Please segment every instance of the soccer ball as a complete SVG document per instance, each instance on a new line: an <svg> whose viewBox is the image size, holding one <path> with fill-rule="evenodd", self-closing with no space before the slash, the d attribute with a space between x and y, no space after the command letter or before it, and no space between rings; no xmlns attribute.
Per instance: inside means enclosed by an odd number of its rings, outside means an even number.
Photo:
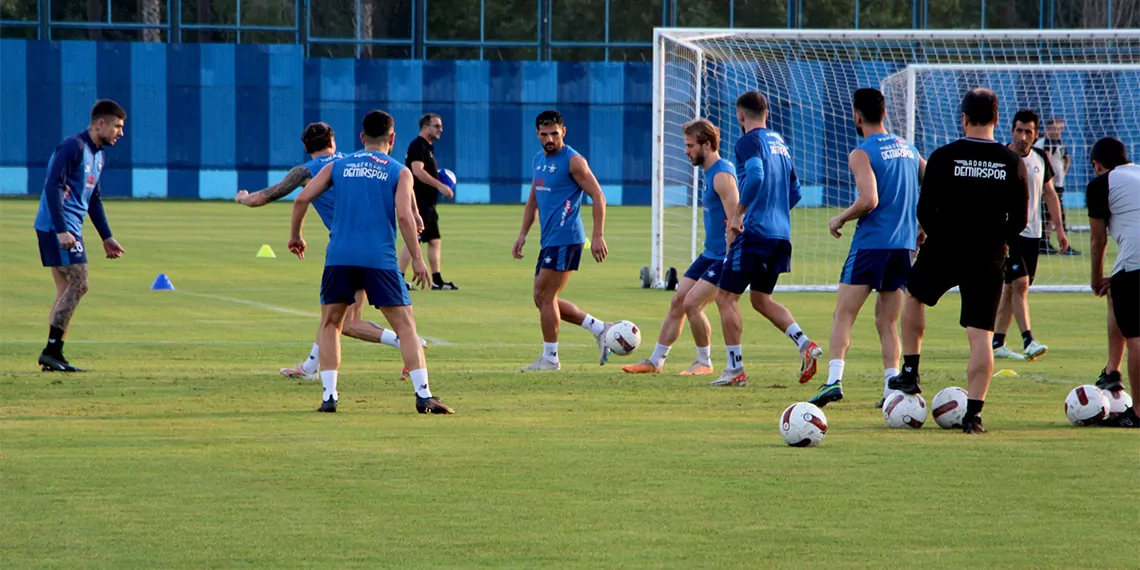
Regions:
<svg viewBox="0 0 1140 570"><path fill-rule="evenodd" d="M1070 391L1065 401L1065 412L1067 417L1072 424L1078 426L1094 425L1099 420L1106 417L1110 408L1110 400L1100 389L1093 385L1081 385Z"/></svg>
<svg viewBox="0 0 1140 570"><path fill-rule="evenodd" d="M1112 418L1124 413L1127 409L1133 405L1133 398L1124 390L1113 391L1101 390L1108 400L1109 406L1107 412L1107 417Z"/></svg>
<svg viewBox="0 0 1140 570"><path fill-rule="evenodd" d="M779 431L785 442L791 447L810 447L817 446L825 437L828 427L827 420L821 409L811 403L801 402L790 406L783 411L780 418Z"/></svg>
<svg viewBox="0 0 1140 570"><path fill-rule="evenodd" d="M948 387L937 393L932 402L932 415L936 423L943 428L948 429L961 428L967 405L967 391L959 387Z"/></svg>
<svg viewBox="0 0 1140 570"><path fill-rule="evenodd" d="M640 346L641 340L639 328L632 322L623 320L615 323L606 331L604 342L611 352L618 355L626 355L634 351Z"/></svg>
<svg viewBox="0 0 1140 570"><path fill-rule="evenodd" d="M908 395L896 390L886 396L882 410L883 419L889 428L921 428L925 421L927 414L925 401L920 394Z"/></svg>
<svg viewBox="0 0 1140 570"><path fill-rule="evenodd" d="M457 179L454 173L448 169L440 169L438 172L438 176L439 180L449 187L450 189L454 190L457 183Z"/></svg>

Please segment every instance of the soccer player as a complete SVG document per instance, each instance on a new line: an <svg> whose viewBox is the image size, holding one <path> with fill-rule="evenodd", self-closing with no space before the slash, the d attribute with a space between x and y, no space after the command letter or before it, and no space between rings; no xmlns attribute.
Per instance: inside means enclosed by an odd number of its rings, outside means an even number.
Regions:
<svg viewBox="0 0 1140 570"><path fill-rule="evenodd" d="M918 221L927 236L918 254L909 277L901 319L903 350L903 366L900 374L889 379L888 388L910 394L921 393L919 367L921 342L925 329L925 306L935 306L942 295L955 286L959 287L961 300L960 325L966 329L970 348L967 391L968 399L962 430L968 434L986 433L980 416L993 372L992 332L1002 289L1003 270L1007 244L1017 238L1027 223L1028 205L1028 177L1025 163L1017 153L994 140L993 132L998 119L998 97L992 90L977 88L966 93L961 103L963 138L936 149L928 158L917 209Z"/></svg>
<svg viewBox="0 0 1140 570"><path fill-rule="evenodd" d="M532 186L524 210L521 231L512 249L514 259L522 259L527 235L537 219L540 223L541 241L534 277L533 300L539 311L544 343L542 355L522 371L559 370L558 341L560 320L580 326L594 335L599 347L599 364L604 365L608 359L609 351L604 341L604 333L611 324L597 319L558 295L568 282L572 271L578 270L585 239L585 233L580 211L583 195L589 196L593 204L593 231L591 241L591 255L600 264L609 253L604 237L605 197L585 158L564 142L566 130L561 114L552 109L540 113L536 118L537 135L543 147L534 157Z"/></svg>
<svg viewBox="0 0 1140 570"><path fill-rule="evenodd" d="M629 373L660 373L672 345L678 339L687 316L696 346L697 358L681 375L710 375L714 372L711 362L711 327L703 309L716 297L720 275L720 270L726 250L726 211L735 211L738 203L738 192L733 163L721 158L718 150L720 141L719 129L706 119L698 119L684 125L685 151L692 164L703 168L704 178L701 196L704 206L705 239L704 250L693 262L680 280L661 328L654 353L639 363L623 366L622 371Z"/></svg>
<svg viewBox="0 0 1140 570"><path fill-rule="evenodd" d="M1065 126L1065 119L1058 117L1053 117L1045 120L1045 136L1038 138L1034 146L1045 151L1049 157L1054 176L1053 182L1061 209L1061 225L1067 224L1064 203L1065 180L1071 164L1071 158L1067 148L1062 141L1062 136ZM1043 234L1040 249L1041 254L1051 255L1061 253L1052 246L1049 239L1050 219L1048 209L1044 208L1042 212ZM1070 245L1069 249L1061 255L1080 255L1082 254Z"/></svg>
<svg viewBox="0 0 1140 570"><path fill-rule="evenodd" d="M56 295L49 319L49 338L37 361L44 371L77 372L86 371L70 364L63 354L64 338L78 304L88 289L87 255L82 234L85 215L89 214L102 242L107 259L120 258L126 252L113 236L102 204L100 180L105 162L105 147L112 146L124 135L125 110L113 100L98 100L92 108L90 122L86 130L63 140L50 158L39 208L34 223L37 235L42 265L50 268L56 287Z"/></svg>
<svg viewBox="0 0 1140 570"><path fill-rule="evenodd" d="M885 98L877 89L865 88L855 91L853 97L855 126L858 134L866 140L849 154L849 166L855 178L858 195L856 201L839 215L829 221L829 230L834 237L840 238L842 229L847 222L858 220L848 256L841 273L829 346L830 357L828 380L809 402L821 407L843 398L842 381L852 328L863 305L873 290L879 292L875 310L875 321L880 340L884 367L884 399L887 394L886 381L897 374L901 353L897 324L903 301L906 281L918 242L917 203L925 162L913 146L884 128Z"/></svg>
<svg viewBox="0 0 1140 570"><path fill-rule="evenodd" d="M1095 294L1101 296L1111 293L1110 301L1117 330L1127 346L1129 383L1133 396L1140 394L1140 167L1128 160L1125 145L1116 138L1107 137L1096 141L1090 152L1090 158L1096 177L1087 185L1087 198L1092 254L1090 284ZM1103 263L1108 234L1116 240L1119 249L1111 277L1104 278ZM1120 415L1103 421L1102 425L1138 428L1140 422L1133 406ZM1098 386L1108 390L1122 390L1119 371L1113 379L1110 374L1109 382L1098 382ZM1117 346L1115 351L1122 356L1124 347ZM1110 321L1110 343L1114 341ZM1110 360L1114 348L1110 345Z"/></svg>
<svg viewBox="0 0 1140 570"><path fill-rule="evenodd" d="M453 190L440 180L434 154L433 143L441 138L443 128L442 120L438 114L429 113L422 116L419 122L420 130L419 136L409 144L405 161L414 176L414 190L419 215L423 220L423 230L419 236L419 241L428 244L428 260L432 273L431 290L459 290L453 283L444 281L441 274L441 238L439 226L439 217L436 209L439 193L450 199L454 196ZM405 272L412 258L406 246L400 253L400 271Z"/></svg>
<svg viewBox="0 0 1140 570"><path fill-rule="evenodd" d="M399 271L395 245L397 225L406 245L414 245L417 234L411 172L389 155L395 139L394 118L382 111L372 111L363 118L361 138L363 150L326 164L305 187L294 202L289 249L303 260L306 246L301 232L308 206L329 189L336 187L336 195L321 287L322 321L319 342L320 375L324 391L319 412L336 412L339 398L337 386L341 353L340 336L348 307L357 303L357 291L364 289L369 303L381 310L396 334L405 339L418 338L412 307L402 275ZM431 394L422 346L415 341L399 345L416 394L416 408L419 413L451 414L451 410ZM418 247L411 252L416 283L423 287L428 283L428 274Z"/></svg>
<svg viewBox="0 0 1140 570"><path fill-rule="evenodd" d="M1032 110L1022 109L1014 115L1012 126L1012 143L1008 146L1022 157L1029 179L1029 201L1028 224L1017 238L1010 242L1004 275L1005 283L998 311L992 345L995 358L1011 358L1021 360L1034 360L1047 353L1047 345L1036 342L1031 331L1028 298L1029 288L1035 278L1042 236L1042 218L1039 205L1044 201L1054 223L1061 254L1067 251L1069 241L1061 222L1060 203L1053 184L1054 173L1049 158L1044 151L1033 146L1037 133L1039 118ZM1023 350L1020 354L1005 347L1006 332L1015 317L1023 339Z"/></svg>
<svg viewBox="0 0 1140 570"><path fill-rule="evenodd" d="M311 160L290 170L281 182L253 193L240 189L234 200L249 207L260 207L284 197L297 188L305 186L326 165L346 155L336 150L335 133L329 125L323 122L317 122L307 125L300 138ZM362 289L357 292L357 300L349 308L342 331L344 335L364 341L399 347L400 341L396 334L362 318L363 306L367 303L366 292ZM319 367L319 326L318 331L318 341L314 343L309 356L296 367L280 369L281 374L288 377L316 380ZM335 200L335 191L330 189L314 200L312 204L326 228L331 230ZM426 342L420 338L421 345L426 346Z"/></svg>
<svg viewBox="0 0 1140 570"><path fill-rule="evenodd" d="M750 287L751 306L791 339L801 354L800 383L806 383L815 375L821 348L807 337L786 307L771 299L779 274L790 271L791 248L790 211L801 199L800 184L796 175L787 145L781 136L767 127L769 108L766 97L755 90L743 94L736 101L737 118L744 132L735 147L737 179L741 181L740 201L728 221L726 240L729 244L723 265L716 302L720 312L728 365L724 372L709 384L717 386L745 386L748 380L741 351L742 321L738 304L742 293Z"/></svg>

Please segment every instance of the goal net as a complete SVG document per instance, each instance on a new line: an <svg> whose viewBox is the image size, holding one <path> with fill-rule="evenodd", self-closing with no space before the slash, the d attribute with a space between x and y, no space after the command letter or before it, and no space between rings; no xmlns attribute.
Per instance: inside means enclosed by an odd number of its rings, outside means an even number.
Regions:
<svg viewBox="0 0 1140 570"><path fill-rule="evenodd" d="M996 139L1009 143L1013 113L1022 108L1034 109L1043 119L1038 137L1045 137L1045 122L1051 118L1065 121L1060 141L1068 151L1070 166L1064 178L1063 204L1072 247L1082 254L1089 253L1084 189L1094 175L1087 154L1093 142L1106 135L1123 139L1132 156L1140 151L1140 30L834 31L786 30L655 29L654 66L654 125L652 243L650 263L642 270L642 286L666 288L671 267L681 274L699 252L704 237L699 192L701 173L685 157L682 124L700 116L709 119L721 129L721 157L733 160L733 149L741 130L735 116L735 98L748 89L766 94L771 107L768 125L787 139L805 197L792 212L793 250L792 272L781 277L780 290L835 290L855 226L849 223L839 240L828 234L827 221L855 201L856 190L846 157L860 142L852 123L851 94L860 87L878 87L887 98L887 128L914 143L923 156L961 136L959 102L967 89L984 86L998 93L1000 108ZM1085 255L1041 255L1035 290L1085 290L1089 263ZM1108 264L1116 253L1110 239Z"/></svg>

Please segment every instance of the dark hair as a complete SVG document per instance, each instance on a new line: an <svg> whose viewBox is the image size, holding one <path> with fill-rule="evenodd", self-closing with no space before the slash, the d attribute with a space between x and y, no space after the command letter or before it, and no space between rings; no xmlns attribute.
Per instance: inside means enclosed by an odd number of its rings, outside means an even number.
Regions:
<svg viewBox="0 0 1140 570"><path fill-rule="evenodd" d="M419 128L422 129L430 124L432 120L438 118L442 120L440 115L435 113L425 113L419 120Z"/></svg>
<svg viewBox="0 0 1140 570"><path fill-rule="evenodd" d="M91 113L91 119L93 122L99 119L113 116L122 120L126 120L126 111L116 102L109 99L101 99L96 102L93 107Z"/></svg>
<svg viewBox="0 0 1140 570"><path fill-rule="evenodd" d="M1051 117L1044 122L1047 127L1058 125L1056 124L1064 123L1066 119L1059 117Z"/></svg>
<svg viewBox="0 0 1140 570"><path fill-rule="evenodd" d="M1117 139L1112 137L1105 137L1098 140L1092 147L1089 154L1091 160L1098 162L1105 168L1112 169L1118 166L1128 163L1127 151L1124 143Z"/></svg>
<svg viewBox="0 0 1140 570"><path fill-rule="evenodd" d="M327 123L321 122L315 122L307 125L302 134L301 139L304 145L306 152L313 153L329 148L334 137L334 131Z"/></svg>
<svg viewBox="0 0 1140 570"><path fill-rule="evenodd" d="M560 126L564 124L562 115L558 111L552 110L547 110L540 113L536 118L536 128L540 128L544 126Z"/></svg>
<svg viewBox="0 0 1140 570"><path fill-rule="evenodd" d="M875 124L881 123L885 114L885 100L883 95L879 90L871 88L862 88L855 91L853 97L853 103L855 111L861 115L864 121Z"/></svg>
<svg viewBox="0 0 1140 570"><path fill-rule="evenodd" d="M1015 127L1018 122L1027 124L1032 123L1034 127L1034 131L1038 131L1040 124L1040 116L1032 110L1028 109L1020 109L1014 116L1011 124L1011 128Z"/></svg>
<svg viewBox="0 0 1140 570"><path fill-rule="evenodd" d="M998 115L998 96L992 90L985 88L976 88L967 92L961 103L961 112L966 115L968 124L975 125L988 125L996 123Z"/></svg>
<svg viewBox="0 0 1140 570"><path fill-rule="evenodd" d="M380 110L374 110L366 114L362 122L362 127L364 135L368 138L373 139L378 139L386 137L392 133L394 125L394 120L392 116L385 112Z"/></svg>
<svg viewBox="0 0 1140 570"><path fill-rule="evenodd" d="M764 95L756 91L748 91L738 97L736 104L737 108L744 111L745 115L755 119L761 118L768 110L768 101Z"/></svg>

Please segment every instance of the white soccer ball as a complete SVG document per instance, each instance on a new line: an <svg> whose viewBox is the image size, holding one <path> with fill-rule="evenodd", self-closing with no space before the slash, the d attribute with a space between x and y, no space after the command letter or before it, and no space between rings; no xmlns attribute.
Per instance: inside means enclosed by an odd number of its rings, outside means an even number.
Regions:
<svg viewBox="0 0 1140 570"><path fill-rule="evenodd" d="M896 390L890 393L885 399L882 411L883 419L889 428L922 428L927 415L926 403L920 394L909 395Z"/></svg>
<svg viewBox="0 0 1140 570"><path fill-rule="evenodd" d="M1065 412L1067 417L1072 424L1077 426L1094 425L1099 420L1106 417L1110 408L1110 400L1100 389L1093 385L1081 385L1070 391L1065 401Z"/></svg>
<svg viewBox="0 0 1140 570"><path fill-rule="evenodd" d="M641 338L639 328L632 322L623 320L615 323L606 331L604 342L611 352L618 355L626 355L631 353L639 347L641 342Z"/></svg>
<svg viewBox="0 0 1140 570"><path fill-rule="evenodd" d="M961 428L963 419L966 412L968 396L966 390L959 387L948 387L937 393L933 399L931 413L936 423L941 427L947 429L954 429Z"/></svg>
<svg viewBox="0 0 1140 570"><path fill-rule="evenodd" d="M1102 390L1102 394L1107 398L1109 405L1107 412L1107 417L1115 417L1123 413L1133 405L1133 399L1125 390L1112 391Z"/></svg>
<svg viewBox="0 0 1140 570"><path fill-rule="evenodd" d="M825 437L828 427L827 420L821 409L811 403L801 402L790 406L782 412L779 424L779 431L785 442L791 447L810 447L817 446Z"/></svg>

